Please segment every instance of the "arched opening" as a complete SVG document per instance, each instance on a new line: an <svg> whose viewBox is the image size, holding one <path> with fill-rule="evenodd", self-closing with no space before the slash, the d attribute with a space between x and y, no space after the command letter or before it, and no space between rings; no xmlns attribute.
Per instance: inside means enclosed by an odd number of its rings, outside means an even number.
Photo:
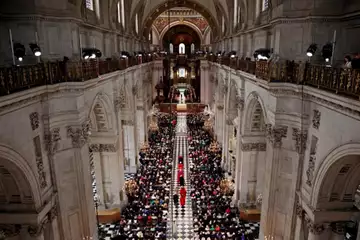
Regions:
<svg viewBox="0 0 360 240"><path fill-rule="evenodd" d="M190 54L191 52L191 45L194 44L195 49L199 49L201 44L201 39L197 32L192 28L188 26L184 25L178 25L171 27L164 35L162 39L163 45L163 47L165 50L170 52L170 44L172 44L174 53L183 54ZM186 48L180 48L180 45L182 46ZM180 53L180 50L182 50L182 53Z"/></svg>

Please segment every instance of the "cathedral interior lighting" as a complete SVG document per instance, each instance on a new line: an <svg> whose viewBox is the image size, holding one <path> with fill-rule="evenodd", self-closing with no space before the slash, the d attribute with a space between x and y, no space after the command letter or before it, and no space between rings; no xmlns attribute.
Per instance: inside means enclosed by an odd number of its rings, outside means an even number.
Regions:
<svg viewBox="0 0 360 240"><path fill-rule="evenodd" d="M317 50L317 44L311 44L307 50L307 55L308 57L312 57L316 52Z"/></svg>
<svg viewBox="0 0 360 240"><path fill-rule="evenodd" d="M17 60L21 62L23 61L23 57L25 56L25 48L23 44L19 43L15 43L14 46L14 55L17 59Z"/></svg>

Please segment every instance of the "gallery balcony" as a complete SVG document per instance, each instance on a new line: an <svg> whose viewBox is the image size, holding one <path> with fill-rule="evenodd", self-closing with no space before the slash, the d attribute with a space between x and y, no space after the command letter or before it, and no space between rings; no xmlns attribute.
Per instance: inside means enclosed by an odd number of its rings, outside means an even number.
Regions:
<svg viewBox="0 0 360 240"><path fill-rule="evenodd" d="M225 66L254 75L258 78L271 82L277 82L298 84L302 84L314 87L337 94L352 98L359 99L360 95L360 70L352 69L347 69L331 67L323 65L315 65L307 63L288 61L279 61L275 62L267 61L253 61L239 58L219 57L213 56L208 56L207 60Z"/></svg>
<svg viewBox="0 0 360 240"><path fill-rule="evenodd" d="M0 96L3 96L35 87L56 84L66 82L81 82L96 78L102 75L113 72L126 69L144 63L151 62L154 58L151 56L145 56L141 58L137 57L130 57L126 59L88 60L90 61L62 61L39 63L35 65L21 66L17 66L0 68Z"/></svg>

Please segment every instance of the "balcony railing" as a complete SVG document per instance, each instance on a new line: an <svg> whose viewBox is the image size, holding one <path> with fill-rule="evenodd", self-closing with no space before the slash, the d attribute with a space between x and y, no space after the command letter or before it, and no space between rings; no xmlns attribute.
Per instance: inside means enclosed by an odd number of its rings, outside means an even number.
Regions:
<svg viewBox="0 0 360 240"><path fill-rule="evenodd" d="M307 85L353 98L360 99L360 70L354 69L349 69L337 68L319 65L313 65L308 63L304 63L291 61L280 61L276 62L266 61L256 61L234 58L209 56L208 61L214 62L228 66L233 69L243 71L252 74L261 79L271 82L284 82Z"/></svg>
<svg viewBox="0 0 360 240"><path fill-rule="evenodd" d="M148 56L145 56L141 58L135 57L131 57L127 59L92 60L88 61L80 61L76 62L68 61L64 61L41 63L35 65L15 67L0 68L0 96L2 96L39 86L55 84L65 82L80 82L85 81L99 77L101 75L120 70L123 70L129 67L152 61L152 57Z"/></svg>

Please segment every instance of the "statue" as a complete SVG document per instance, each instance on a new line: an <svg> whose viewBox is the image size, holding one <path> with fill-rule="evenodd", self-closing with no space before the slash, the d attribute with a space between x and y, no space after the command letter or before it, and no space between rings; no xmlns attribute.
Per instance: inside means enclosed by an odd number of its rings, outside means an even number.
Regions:
<svg viewBox="0 0 360 240"><path fill-rule="evenodd" d="M211 110L208 104L207 106L205 106L203 113L204 115L209 116L208 121L211 121L214 117L214 112L212 111Z"/></svg>

